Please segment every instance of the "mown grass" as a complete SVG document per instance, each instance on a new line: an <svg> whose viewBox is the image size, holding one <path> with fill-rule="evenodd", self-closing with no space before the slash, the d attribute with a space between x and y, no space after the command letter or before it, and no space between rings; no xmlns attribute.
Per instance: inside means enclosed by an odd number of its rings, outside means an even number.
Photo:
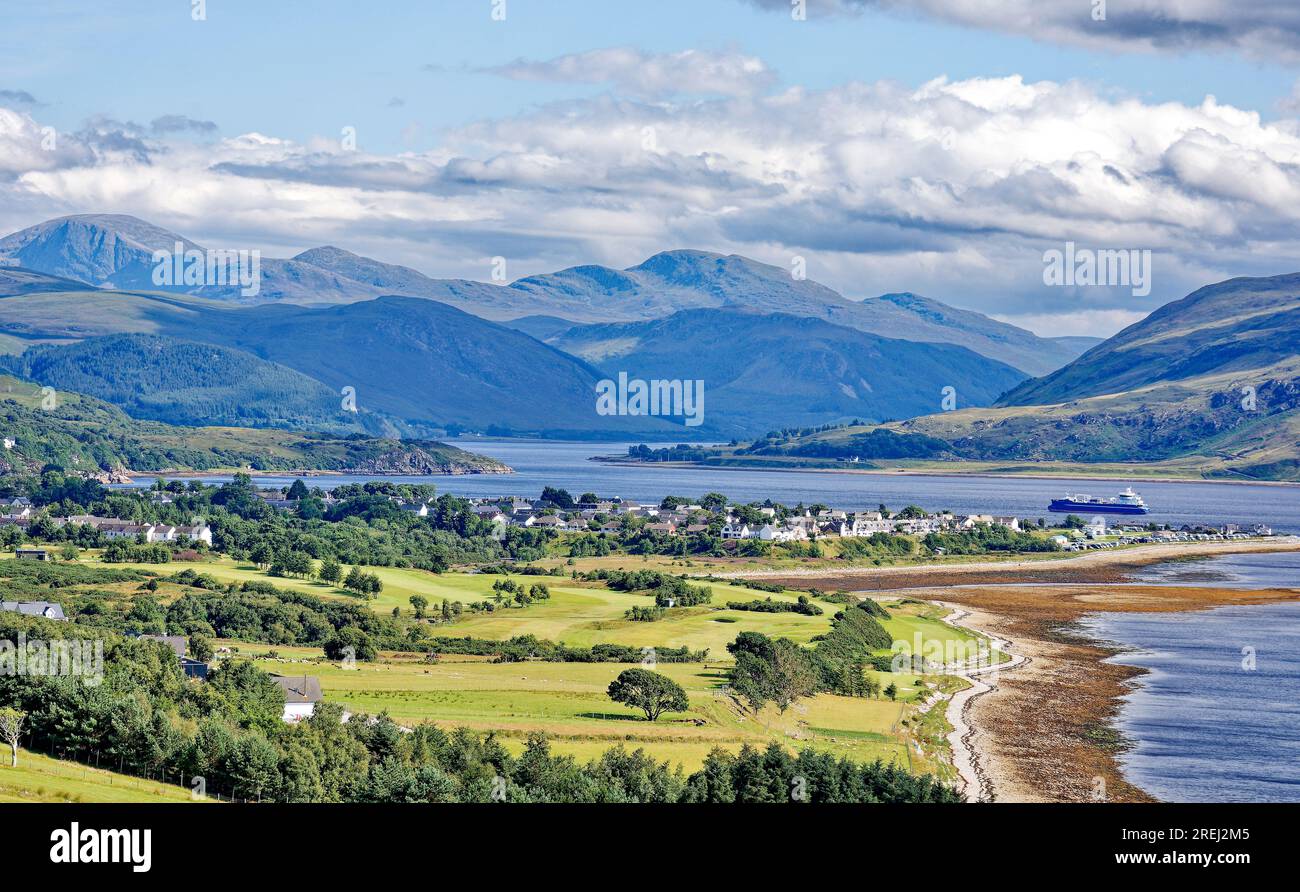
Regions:
<svg viewBox="0 0 1300 892"><path fill-rule="evenodd" d="M20 749L18 768L9 767L10 752L5 746L0 761L0 803L37 802L89 802L116 803L193 802L190 789L176 785L142 779L30 752Z"/></svg>
<svg viewBox="0 0 1300 892"><path fill-rule="evenodd" d="M431 665L416 661L387 658L348 669L328 662L288 662L302 656L277 649L283 658L257 660L265 670L281 674L304 673L319 676L327 700L343 704L351 713L387 713L405 726L429 720L447 728L461 726L498 733L511 749L521 748L529 733L544 730L551 738L556 751L582 757L595 755L617 744L644 749L656 758L694 770L714 747L735 751L746 743L762 747L775 740L796 748L805 745L858 759L907 763L907 730L899 723L919 687L916 675L881 675L882 685L892 681L899 686L899 701L850 698L824 694L801 700L783 713L770 705L756 714L734 701L726 689L726 662L657 664L654 670L672 678L685 688L691 706L685 713L670 713L651 724L638 712L608 700L606 687L628 664L592 663L496 663L480 660L447 660Z"/></svg>
<svg viewBox="0 0 1300 892"><path fill-rule="evenodd" d="M725 648L742 631L756 631L808 645L831 627L831 617L843 606L815 599L825 612L821 616L729 610L725 602L764 599L793 602L798 592L773 593L720 582L696 581L713 591L712 605L672 610L658 622L632 622L623 617L629 606L650 604L648 595L608 590L600 585L560 577L511 576L525 586L540 582L549 587L551 599L479 614L466 613L458 623L429 622L430 635L500 640L526 634L576 647L612 642L637 647L682 647L709 652L705 663L658 663L654 669L675 679L687 692L691 708L650 723L640 714L607 699L607 686L630 663L494 663L487 659L449 655L429 664L420 655L384 653L379 660L350 669L325 661L320 648L223 642L274 673L318 675L326 697L355 713L387 713L406 726L426 721L498 733L509 748L520 749L530 732L547 732L557 751L587 758L621 742L693 771L715 746L734 751L747 743L762 747L775 740L791 747L807 746L860 760L879 759L945 775L949 771L937 728L926 726L927 744L910 725L929 689L913 674L875 673L882 687L895 683L897 700L850 698L825 693L799 701L783 713L771 705L755 714L726 690L730 657ZM368 601L321 582L271 577L251 564L222 559L202 564L144 568L169 573L188 565L224 581L260 580L323 597L356 601L384 613L395 607L411 618L410 595L422 594L435 618L443 598L467 604L492 599L495 574L439 573L397 568L366 568L385 583L381 597ZM920 602L890 601L890 618L881 621L894 640L969 644L975 636L941 622L943 610Z"/></svg>

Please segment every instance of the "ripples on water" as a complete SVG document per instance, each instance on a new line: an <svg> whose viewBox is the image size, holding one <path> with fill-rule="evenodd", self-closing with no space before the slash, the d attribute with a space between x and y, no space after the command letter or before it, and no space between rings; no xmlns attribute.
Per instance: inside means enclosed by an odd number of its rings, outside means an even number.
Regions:
<svg viewBox="0 0 1300 892"><path fill-rule="evenodd" d="M1112 661L1149 669L1125 698L1116 726L1136 745L1119 759L1126 779L1162 800L1184 802L1300 802L1300 603L1236 606L1183 614L1097 614L1080 623L1089 634L1127 649ZM1253 648L1255 669L1243 668L1243 648Z"/></svg>

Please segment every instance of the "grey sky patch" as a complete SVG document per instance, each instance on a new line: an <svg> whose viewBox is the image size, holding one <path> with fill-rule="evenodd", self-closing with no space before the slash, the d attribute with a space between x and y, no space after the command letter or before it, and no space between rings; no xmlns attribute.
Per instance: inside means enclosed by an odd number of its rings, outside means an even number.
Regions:
<svg viewBox="0 0 1300 892"><path fill-rule="evenodd" d="M23 90L0 89L0 103L10 103L24 105L34 106L38 104L37 100L30 92Z"/></svg>
<svg viewBox="0 0 1300 892"><path fill-rule="evenodd" d="M174 114L167 114L154 119L150 125L150 132L155 135L192 134L207 136L216 134L219 129L215 122L194 119L184 115Z"/></svg>
<svg viewBox="0 0 1300 892"><path fill-rule="evenodd" d="M1017 34L1041 41L1133 51L1229 50L1256 58L1300 64L1300 5L1291 0L1210 0L1150 0L1107 3L1104 21L1094 20L1090 0L807 0L808 15L857 15L871 9L901 16L924 17L973 28ZM755 7L790 14L789 0L744 0Z"/></svg>
<svg viewBox="0 0 1300 892"><path fill-rule="evenodd" d="M104 116L96 116L87 122L74 136L97 153L112 153L126 155L147 166L151 161L153 150L145 138L144 131L139 125L132 122L123 122Z"/></svg>

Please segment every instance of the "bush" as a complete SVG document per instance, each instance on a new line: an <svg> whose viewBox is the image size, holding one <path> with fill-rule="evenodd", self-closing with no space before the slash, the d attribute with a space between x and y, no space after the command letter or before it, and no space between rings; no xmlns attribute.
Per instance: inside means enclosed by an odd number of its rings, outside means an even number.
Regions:
<svg viewBox="0 0 1300 892"><path fill-rule="evenodd" d="M818 616L824 613L821 607L812 603L806 595L800 595L796 602L782 601L775 601L770 598L745 602L727 602L727 608L733 610L755 612L776 613L789 612L812 616Z"/></svg>

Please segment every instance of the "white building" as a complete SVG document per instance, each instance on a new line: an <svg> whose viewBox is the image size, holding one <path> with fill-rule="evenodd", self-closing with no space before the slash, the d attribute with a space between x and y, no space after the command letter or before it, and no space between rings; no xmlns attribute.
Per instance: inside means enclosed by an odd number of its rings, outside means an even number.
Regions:
<svg viewBox="0 0 1300 892"><path fill-rule="evenodd" d="M732 522L724 525L721 530L721 537L724 539L737 540L754 538L755 534L747 524L739 522Z"/></svg>
<svg viewBox="0 0 1300 892"><path fill-rule="evenodd" d="M778 527L771 524L765 524L756 534L757 538L764 541L775 541L780 542L787 541L806 540L808 536L806 530L801 527L793 527L786 525Z"/></svg>
<svg viewBox="0 0 1300 892"><path fill-rule="evenodd" d="M323 700L323 696L318 678L311 676L300 676L288 677L272 675L272 680L282 688L285 696L285 705L282 717L285 722L297 722L310 717L314 714L315 705Z"/></svg>

